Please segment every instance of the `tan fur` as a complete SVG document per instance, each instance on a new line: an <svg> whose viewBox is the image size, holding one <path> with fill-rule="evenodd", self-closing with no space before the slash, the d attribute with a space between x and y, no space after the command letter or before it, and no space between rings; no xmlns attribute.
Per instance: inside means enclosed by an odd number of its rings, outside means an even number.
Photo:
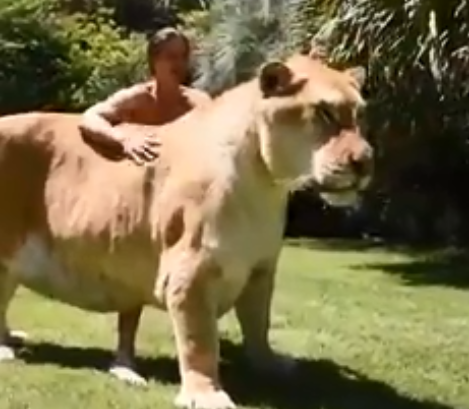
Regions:
<svg viewBox="0 0 469 409"><path fill-rule="evenodd" d="M0 118L0 257L3 267L0 276L0 312L6 311L12 292L4 290L19 283L48 296L81 308L98 311L123 311L145 304L167 310L173 323L182 383L176 402L179 406L211 409L233 407L232 401L221 388L218 376L218 345L216 319L234 306L240 322L247 354L258 369L285 368L288 362L271 352L268 341L269 317L276 265L281 247L288 191L313 180L332 205L351 205L356 201L358 192L369 184L371 149L362 137L355 116L357 110L363 103L358 84L351 74L333 70L305 56L294 56L285 64L265 65L258 77L227 92L206 106L196 109L175 122L157 129L162 141L161 156L155 165L140 169L129 162L110 162L97 155L81 142L77 130L79 115L31 113ZM317 105L324 103L338 120L338 126L320 120ZM7 334L6 321L0 313L0 333Z"/></svg>

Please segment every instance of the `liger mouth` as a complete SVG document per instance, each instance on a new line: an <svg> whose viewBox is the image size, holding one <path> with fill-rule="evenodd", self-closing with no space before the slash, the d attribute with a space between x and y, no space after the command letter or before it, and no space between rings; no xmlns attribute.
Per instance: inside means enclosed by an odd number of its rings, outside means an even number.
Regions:
<svg viewBox="0 0 469 409"><path fill-rule="evenodd" d="M358 181L356 182L341 186L334 186L322 185L315 182L313 182L313 186L319 193L330 194L343 194L352 192L356 192L360 190Z"/></svg>
<svg viewBox="0 0 469 409"><path fill-rule="evenodd" d="M308 177L297 181L298 186L301 186L301 189L313 189L320 194L345 194L361 192L367 189L366 187L359 178L352 180L347 183L339 183L335 184L331 183L321 183L317 182L314 178Z"/></svg>

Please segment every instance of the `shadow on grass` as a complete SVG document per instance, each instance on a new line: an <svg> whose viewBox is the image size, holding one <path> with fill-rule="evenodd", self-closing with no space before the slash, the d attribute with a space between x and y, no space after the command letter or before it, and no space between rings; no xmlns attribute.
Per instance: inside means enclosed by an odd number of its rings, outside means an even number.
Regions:
<svg viewBox="0 0 469 409"><path fill-rule="evenodd" d="M394 388L380 381L369 379L364 375L328 360L312 360L300 359L297 373L287 380L261 379L248 370L246 364L243 360L239 346L227 341L222 341L222 378L227 390L236 402L243 405L264 406L281 409L450 409L449 406L428 401L421 401L399 394ZM104 349L63 346L46 343L32 344L21 354L22 359L29 364L53 364L63 367L82 369L106 369L112 357L110 352ZM174 359L167 357L139 359L139 368L144 375L162 383L179 383L177 364Z"/></svg>
<svg viewBox="0 0 469 409"><path fill-rule="evenodd" d="M291 245L289 246L315 250L329 250L341 252L345 252L349 251L356 252L372 250L395 250L394 246L385 246L384 242L379 238L373 239L342 239L338 238L336 239L332 238L322 239L301 239L298 238L294 239L286 239L286 244Z"/></svg>
<svg viewBox="0 0 469 409"><path fill-rule="evenodd" d="M437 285L458 288L469 288L469 253L460 251L444 251L431 254L410 254L410 259L406 261L394 262L381 262L351 267L356 270L379 270L399 277L405 284L412 285Z"/></svg>
<svg viewBox="0 0 469 409"><path fill-rule="evenodd" d="M313 250L329 250L339 252L345 252L350 251L355 252L378 251L382 253L393 253L408 256L408 260L402 261L386 261L384 257L382 262L369 263L351 266L353 270L377 270L397 276L407 285L438 285L459 288L469 288L469 252L465 250L454 248L438 250L431 246L411 246L394 243L385 243L378 240L344 240L340 239L310 240L295 239L286 241L288 245Z"/></svg>
<svg viewBox="0 0 469 409"><path fill-rule="evenodd" d="M327 238L323 239L299 238L285 238L285 244L295 247L303 248L313 250L327 250L339 252L359 252L376 251L382 253L393 253L415 255L434 253L443 247L441 245L420 243L407 243L396 240L384 239L377 237L368 237L360 239Z"/></svg>

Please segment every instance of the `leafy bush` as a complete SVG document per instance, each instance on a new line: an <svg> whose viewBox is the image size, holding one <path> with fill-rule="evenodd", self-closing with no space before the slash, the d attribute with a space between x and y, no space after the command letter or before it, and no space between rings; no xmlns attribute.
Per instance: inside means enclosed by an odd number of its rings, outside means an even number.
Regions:
<svg viewBox="0 0 469 409"><path fill-rule="evenodd" d="M143 37L134 35L126 38L121 31L113 22L108 11L101 9L97 13L90 15L77 13L68 15L62 13L56 0L0 0L0 49L2 49L2 63L0 67L0 113L4 114L13 112L42 109L69 110L81 110L116 89L141 78L145 72L145 66L143 58Z"/></svg>
<svg viewBox="0 0 469 409"><path fill-rule="evenodd" d="M174 26L182 23L179 13L184 9L201 7L198 1L178 1L164 2L157 0L57 0L60 2L60 8L69 13L85 13L90 15L94 14L104 7L108 9L111 17L118 25L127 31L145 33L149 31L153 31L168 25Z"/></svg>
<svg viewBox="0 0 469 409"><path fill-rule="evenodd" d="M91 15L76 13L61 19L62 35L69 43L69 55L75 65L75 69L82 75L82 81L78 84L74 84L74 88L70 96L70 103L72 107L81 109L96 101L104 98L117 89L143 79L146 74L146 62L143 36L135 34L125 37L120 28L116 26L111 18L110 13L103 9L98 13Z"/></svg>

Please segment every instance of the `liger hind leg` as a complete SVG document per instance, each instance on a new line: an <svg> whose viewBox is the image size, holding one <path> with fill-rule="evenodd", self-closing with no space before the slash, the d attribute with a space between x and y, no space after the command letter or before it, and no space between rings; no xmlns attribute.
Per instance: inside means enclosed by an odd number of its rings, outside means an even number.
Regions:
<svg viewBox="0 0 469 409"><path fill-rule="evenodd" d="M8 325L8 310L13 297L18 286L18 282L13 275L9 273L5 267L0 266L0 361L6 361L14 359L15 357L14 345L23 342L27 337L26 333L19 331L11 331Z"/></svg>
<svg viewBox="0 0 469 409"><path fill-rule="evenodd" d="M127 383L138 385L146 385L147 383L145 379L136 372L135 365L135 343L143 307L135 307L137 308L127 311L118 313L118 326L117 331L118 341L116 350L115 359L110 369L110 373L117 378Z"/></svg>

